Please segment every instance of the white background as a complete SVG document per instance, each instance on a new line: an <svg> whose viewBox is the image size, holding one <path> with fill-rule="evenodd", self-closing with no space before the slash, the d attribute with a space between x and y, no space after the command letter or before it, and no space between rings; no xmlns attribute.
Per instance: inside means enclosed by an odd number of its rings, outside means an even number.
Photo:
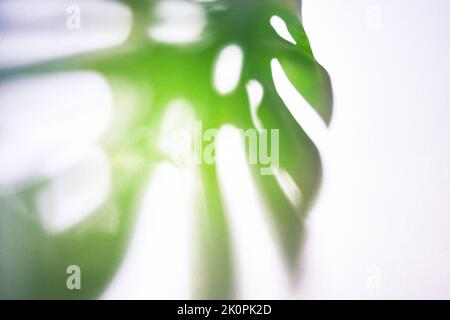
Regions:
<svg viewBox="0 0 450 320"><path fill-rule="evenodd" d="M324 151L325 179L321 195L308 223L308 240L305 247L303 276L298 291L298 297L305 298L450 298L450 94L448 87L450 80L450 53L449 32L450 2L444 0L418 1L304 0L303 15L305 26L317 58L331 74L335 97L334 116L329 132L330 148Z"/></svg>

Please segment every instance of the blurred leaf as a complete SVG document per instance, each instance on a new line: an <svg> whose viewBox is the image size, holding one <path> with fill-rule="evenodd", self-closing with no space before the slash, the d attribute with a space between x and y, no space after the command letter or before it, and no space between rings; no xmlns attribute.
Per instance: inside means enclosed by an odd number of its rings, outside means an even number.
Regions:
<svg viewBox="0 0 450 320"><path fill-rule="evenodd" d="M272 59L278 59L291 82L328 125L332 112L332 97L330 81L326 72L315 60L306 35L299 18L299 3L294 0L246 0L186 1L199 4L206 13L207 25L200 42L186 45L170 45L151 41L146 34L149 22L155 21L155 7L162 1L121 0L133 10L134 18L132 32L128 42L119 48L54 60L46 63L0 71L0 81L37 74L84 69L98 71L108 79L114 91L122 80L134 87L137 97L138 116L128 127L123 136L113 141L107 139L117 129L113 126L102 141L113 170L113 190L104 204L84 221L67 232L54 236L46 233L36 214L33 198L41 185L30 185L26 190L2 199L0 203L0 298L96 298L105 288L121 263L131 231L140 192L153 165L164 158L156 149L155 135L150 135L141 141L130 141L129 135L149 128L158 130L166 104L182 96L192 104L196 117L201 120L206 128L219 128L228 123L243 129L257 129L249 107L245 87L249 80L258 80L265 91L257 115L264 129L278 129L280 133L280 167L289 174L301 192L300 205L291 202L274 176L264 176L260 174L261 164L252 166L255 181L270 210L290 272L295 275L303 232L303 221L319 186L321 177L321 162L317 149L290 113L276 91L273 81L271 66ZM201 239L201 260L199 268L203 281L197 285L199 298L229 298L234 294L232 261L227 222L215 165L201 165L200 170L202 187L199 193L197 206ZM218 94L211 81L217 57L223 48L232 44L239 46L244 54L244 64L238 88L227 95ZM81 266L85 287L80 292L68 291L65 286L66 268L70 263ZM269 23L272 16L277 16L284 20L296 44L291 43L280 37ZM98 231L102 215L107 215L118 213L118 227L113 233ZM115 159L121 154L126 154L136 160L139 165L133 168L117 166ZM13 196L26 204L28 215L21 215L17 207L7 205Z"/></svg>

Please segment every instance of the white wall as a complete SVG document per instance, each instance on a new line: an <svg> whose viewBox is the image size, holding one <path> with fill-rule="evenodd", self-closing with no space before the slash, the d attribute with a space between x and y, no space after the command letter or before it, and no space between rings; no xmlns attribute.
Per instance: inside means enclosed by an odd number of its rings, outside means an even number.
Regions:
<svg viewBox="0 0 450 320"><path fill-rule="evenodd" d="M450 298L450 93L448 86L450 79L450 53L449 32L450 2L443 0L423 1L385 0L304 0L303 14L305 26L317 58L331 74L335 96L334 117L328 135L327 148L322 150L325 169L325 178L322 192L308 222L308 239L305 247L303 275L298 291L298 298Z"/></svg>

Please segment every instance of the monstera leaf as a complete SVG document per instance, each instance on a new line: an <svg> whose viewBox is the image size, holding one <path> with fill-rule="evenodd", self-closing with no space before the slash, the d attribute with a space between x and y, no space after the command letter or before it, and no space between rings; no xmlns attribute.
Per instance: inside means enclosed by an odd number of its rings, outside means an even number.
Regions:
<svg viewBox="0 0 450 320"><path fill-rule="evenodd" d="M300 5L296 0L248 0L184 1L200 6L205 15L206 24L199 40L193 43L171 44L149 38L147 27L158 20L158 7L163 1L121 0L133 12L133 25L129 38L121 47L0 71L0 81L5 82L18 78L64 71L93 70L107 78L114 94L114 108L131 108L115 96L124 82L137 94L132 107L139 113L113 140L108 137L118 130L112 125L101 141L111 170L111 191L105 201L82 222L61 233L50 233L44 228L36 209L36 195L49 181L33 181L0 199L0 298L94 298L100 295L113 277L126 251L142 189L154 165L170 158L157 148L157 134L144 135L137 139L129 139L150 128L155 132L160 131L167 106L176 98L182 97L193 106L196 119L201 120L205 128L220 128L226 124L244 129L279 129L279 156L281 169L288 174L301 192L301 197L294 201L286 194L275 175L262 175L263 164L251 165L255 182L270 211L289 272L295 275L303 232L303 221L313 201L321 180L321 161L317 149L287 108L275 88L271 66L273 59L277 59L290 81L328 125L332 111L331 86L327 74L315 59L299 17ZM200 164L199 169L203 186L196 200L201 235L200 248L202 282L198 284L198 296L204 298L225 298L234 296L232 256L226 216L215 164ZM212 79L217 58L224 48L232 45L240 48L243 54L243 67L237 87L230 92L221 93L215 88ZM68 265L78 265L83 273L83 290L68 291L66 286L66 270ZM250 81L257 81L263 89L263 97L256 109L256 117L252 112L246 87ZM281 37L269 22L275 16L284 20L294 41L288 41ZM115 227L110 230L104 226L114 219Z"/></svg>

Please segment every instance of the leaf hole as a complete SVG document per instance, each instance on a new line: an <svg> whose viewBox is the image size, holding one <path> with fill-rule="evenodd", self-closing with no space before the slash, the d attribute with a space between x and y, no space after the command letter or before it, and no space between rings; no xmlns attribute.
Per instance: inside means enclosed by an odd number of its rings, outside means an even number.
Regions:
<svg viewBox="0 0 450 320"><path fill-rule="evenodd" d="M297 44L296 40L293 37L289 31L286 24L284 20L278 16L275 15L271 17L270 22L271 25L278 35L285 40L293 44Z"/></svg>
<svg viewBox="0 0 450 320"><path fill-rule="evenodd" d="M243 63L243 58L244 60L242 49L237 45L233 44L224 48L219 54L217 58L214 70L213 81L215 87L218 92L223 95L227 94L235 90L239 83L241 75Z"/></svg>

